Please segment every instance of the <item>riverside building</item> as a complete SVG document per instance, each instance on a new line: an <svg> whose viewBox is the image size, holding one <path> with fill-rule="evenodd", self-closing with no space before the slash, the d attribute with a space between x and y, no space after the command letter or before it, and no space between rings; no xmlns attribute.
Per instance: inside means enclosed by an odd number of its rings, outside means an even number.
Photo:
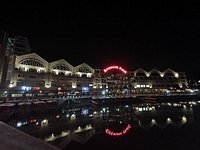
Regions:
<svg viewBox="0 0 200 150"><path fill-rule="evenodd" d="M188 90L187 83L187 79L185 73L181 72L176 72L170 69L166 69L166 70L162 72L156 69L152 69L152 70L148 72L140 68L134 71L127 71L119 66L111 66L105 69L94 69L89 64L83 63L77 66L72 66L70 63L63 59L58 60L53 62L49 62L35 53L28 53L30 54L18 55L9 55L7 61L8 66L5 74L6 74L4 85L2 90L2 95L10 98L37 97L64 97L95 96L110 96L114 97L119 96L150 95L166 95L182 93L187 93L189 89Z"/></svg>
<svg viewBox="0 0 200 150"><path fill-rule="evenodd" d="M71 64L64 59L56 60L58 61L49 62L37 54L35 53L30 53L31 49L27 38L17 36L13 38L9 38L5 33L4 36L1 36L0 47L1 56L0 61L0 96L12 99L47 97L82 97L86 96L95 97L121 97L125 96L150 95L163 95L186 94L194 93L195 92L188 88L188 83L187 78L184 72L177 72L171 69L168 69L161 71L154 69L147 71L141 68L134 70L127 71L122 66L112 66L102 69L96 69L85 63L75 66Z"/></svg>

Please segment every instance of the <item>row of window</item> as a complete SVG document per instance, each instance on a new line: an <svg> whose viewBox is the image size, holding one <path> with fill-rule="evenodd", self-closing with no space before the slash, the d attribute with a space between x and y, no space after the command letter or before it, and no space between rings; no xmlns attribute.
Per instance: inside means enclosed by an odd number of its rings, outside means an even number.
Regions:
<svg viewBox="0 0 200 150"><path fill-rule="evenodd" d="M42 76L30 75L18 74L17 77L20 78L25 78L38 79L45 79L45 76Z"/></svg>
<svg viewBox="0 0 200 150"><path fill-rule="evenodd" d="M24 86L35 87L33 86L44 87L45 85L45 83L43 82L34 82L22 81L18 81L17 84L17 86Z"/></svg>

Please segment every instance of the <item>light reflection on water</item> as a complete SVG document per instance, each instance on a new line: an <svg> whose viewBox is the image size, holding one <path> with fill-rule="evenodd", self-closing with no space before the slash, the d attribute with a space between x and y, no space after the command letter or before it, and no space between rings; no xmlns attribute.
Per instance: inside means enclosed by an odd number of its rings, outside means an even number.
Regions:
<svg viewBox="0 0 200 150"><path fill-rule="evenodd" d="M137 130L139 128L145 130L151 130L151 128L156 127L162 129L168 126L172 126L178 128L187 123L190 123L194 121L193 116L193 111L191 103L162 103L158 104L157 103L153 104L129 104L106 106L94 106L90 105L74 108L70 107L67 108L62 106L60 111L51 112L41 115L35 114L31 116L23 118L11 120L7 123L31 135L62 148L66 147L72 140L82 144L86 143L93 135L97 135L101 134L106 135L105 130L108 129L114 132L119 133L124 130L127 125L131 126L130 130L126 132L132 132L134 135L134 130Z"/></svg>

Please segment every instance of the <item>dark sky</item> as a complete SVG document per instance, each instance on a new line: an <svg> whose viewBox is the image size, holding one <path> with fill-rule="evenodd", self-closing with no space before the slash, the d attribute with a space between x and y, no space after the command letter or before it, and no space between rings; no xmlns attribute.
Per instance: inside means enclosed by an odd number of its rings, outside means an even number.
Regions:
<svg viewBox="0 0 200 150"><path fill-rule="evenodd" d="M37 53L48 61L52 61L63 58L74 66L79 64L85 62L94 67L106 67L111 64L118 64L129 70L134 70L141 67L147 70L156 68L162 71L168 68L178 71L182 71L195 78L200 77L200 61L199 57L200 41L200 5L192 0L187 3L182 2L180 3L176 2L170 3L164 1L160 2L152 2L148 3L144 1L137 2L124 0L118 3L116 0L99 1L95 0L89 1L82 1L80 2L72 1L64 3L52 2L48 1L48 3L23 1L16 3L1 3L0 16L0 30L4 30L11 34L26 36L28 37L33 51Z"/></svg>

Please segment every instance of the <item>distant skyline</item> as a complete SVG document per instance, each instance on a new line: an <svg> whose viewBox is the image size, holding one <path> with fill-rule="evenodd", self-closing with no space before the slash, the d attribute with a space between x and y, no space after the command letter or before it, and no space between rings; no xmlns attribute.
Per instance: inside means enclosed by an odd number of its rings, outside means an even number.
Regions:
<svg viewBox="0 0 200 150"><path fill-rule="evenodd" d="M182 71L193 78L199 79L200 73L200 61L199 56L200 42L200 12L196 3L192 1L185 3L169 3L165 2L153 3L154 2L147 3L127 1L118 2L114 1L87 1L76 2L76 1L65 4L50 2L46 3L38 2L2 3L0 14L0 29L14 35L19 35L28 37L33 51L38 54L48 61L54 61L60 59L64 59L75 66L84 62L94 67L98 67L103 68L113 64L121 65L128 70L134 70L139 68L143 68L149 70L156 68L162 71L168 68L178 71Z"/></svg>

